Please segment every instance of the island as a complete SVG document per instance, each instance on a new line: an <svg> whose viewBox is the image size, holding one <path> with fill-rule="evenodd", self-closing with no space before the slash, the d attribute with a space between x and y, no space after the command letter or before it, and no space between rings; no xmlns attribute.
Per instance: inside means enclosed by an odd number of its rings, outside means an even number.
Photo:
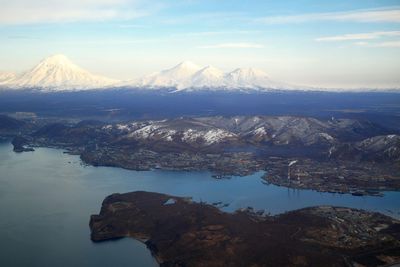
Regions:
<svg viewBox="0 0 400 267"><path fill-rule="evenodd" d="M179 197L156 193L139 191L130 193L109 195L103 202L100 213L90 217L91 239L96 242L126 237L134 238L145 243L161 266L166 267L191 267L250 266L254 267L269 266L389 266L400 261L400 221L382 214L341 207L321 206L302 209L273 216L265 215L250 208L239 210L233 213L227 213L210 204L194 202L189 198Z"/></svg>

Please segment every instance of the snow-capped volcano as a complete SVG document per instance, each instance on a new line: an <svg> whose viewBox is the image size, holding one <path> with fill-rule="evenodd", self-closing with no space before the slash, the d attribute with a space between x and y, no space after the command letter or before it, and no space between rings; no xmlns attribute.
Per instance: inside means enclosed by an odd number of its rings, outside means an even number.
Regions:
<svg viewBox="0 0 400 267"><path fill-rule="evenodd" d="M15 79L16 75L15 73L11 72L0 72L0 85L5 84L14 79Z"/></svg>
<svg viewBox="0 0 400 267"><path fill-rule="evenodd" d="M212 66L201 67L189 61L185 61L171 68L150 74L137 79L122 82L93 74L72 63L65 55L53 55L43 60L33 68L18 75L8 72L0 73L0 86L8 88L36 88L47 91L96 89L105 88L129 87L145 89L174 89L174 91L224 90L228 91L239 90L254 90L285 89L305 89L299 87L291 86L287 84L273 81L263 71L251 68L238 68L230 72L225 73L217 68Z"/></svg>
<svg viewBox="0 0 400 267"><path fill-rule="evenodd" d="M238 68L233 71L227 74L226 76L226 80L228 84L233 86L250 87L263 87L263 86L271 83L271 81L266 73L260 70L251 68Z"/></svg>
<svg viewBox="0 0 400 267"><path fill-rule="evenodd" d="M205 87L219 87L224 86L224 73L220 70L212 66L206 66L194 74L191 78L191 83L192 87L196 87L200 88Z"/></svg>
<svg viewBox="0 0 400 267"><path fill-rule="evenodd" d="M188 83L193 75L202 68L193 63L189 61L185 61L177 65L172 68L164 70L145 76L141 78L136 82L138 86L151 87L165 87L186 88L189 84Z"/></svg>
<svg viewBox="0 0 400 267"><path fill-rule="evenodd" d="M252 90L275 89L295 89L296 87L284 83L273 81L263 71L251 68L238 68L231 72L226 73L212 66L200 67L197 65L188 61L185 61L172 68L157 72L132 81L128 81L121 84L123 86L129 86L145 88L174 88L178 91L219 90Z"/></svg>
<svg viewBox="0 0 400 267"><path fill-rule="evenodd" d="M299 86L291 85L283 82L275 81L269 78L269 76L263 71L258 69L252 68L238 68L233 71L225 75L225 80L227 87L250 88L269 89L300 89ZM307 89L304 87L300 88L303 89Z"/></svg>
<svg viewBox="0 0 400 267"><path fill-rule="evenodd" d="M0 89L33 88L45 91L79 90L112 88L155 89L163 90L166 92L189 91L239 91L241 92L279 90L324 91L338 91L342 92L349 91L374 91L399 92L398 88L379 89L373 88L346 89L340 88L320 88L314 87L293 85L271 79L264 71L253 68L237 68L229 72L224 72L212 66L201 67L189 61L185 61L171 68L160 71L131 80L120 81L93 74L86 70L74 64L65 55L53 55L43 60L33 68L20 74L16 74L12 72L0 72Z"/></svg>
<svg viewBox="0 0 400 267"><path fill-rule="evenodd" d="M125 82L120 84L122 86L130 86L144 88L174 88L178 91L219 90L252 90L275 89L295 89L296 87L284 83L273 81L263 71L251 68L238 68L231 72L226 73L212 66L201 67L189 61L185 61L172 68L151 74L135 80Z"/></svg>
<svg viewBox="0 0 400 267"><path fill-rule="evenodd" d="M6 82L7 86L22 87L36 87L50 89L82 89L99 88L109 86L118 82L119 81L92 74L89 72L72 63L65 55L53 55L43 60L37 65L30 70L23 73Z"/></svg>

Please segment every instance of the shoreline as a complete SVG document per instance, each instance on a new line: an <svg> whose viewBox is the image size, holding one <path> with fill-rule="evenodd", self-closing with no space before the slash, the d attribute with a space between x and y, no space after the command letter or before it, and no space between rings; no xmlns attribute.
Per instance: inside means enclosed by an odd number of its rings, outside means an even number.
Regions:
<svg viewBox="0 0 400 267"><path fill-rule="evenodd" d="M290 180L287 179L287 168L288 162L298 161L303 163L304 168L309 168L313 171L311 166L318 162L305 158L287 158L271 157L265 160L255 160L255 164L249 169L238 171L223 172L207 166L203 166L199 168L186 166L166 166L153 164L152 166L146 165L125 165L115 161L109 161L105 162L100 160L92 161L90 157L83 156L84 151L75 147L71 147L54 144L41 144L33 143L28 145L28 149L21 151L15 151L16 153L29 152L34 152L34 148L50 148L63 150L63 153L79 156L82 163L89 166L98 167L107 167L120 168L133 171L149 171L156 170L189 172L196 171L209 171L214 179L228 179L232 176L244 176L251 175L260 171L264 173L261 178L267 184L272 184L292 189L307 190L312 190L318 192L325 193L346 194L356 196L368 196L381 197L386 192L396 192L400 191L400 179L395 179L391 180L396 183L395 187L384 183L376 184L369 182L368 186L351 183L343 183L343 179L339 180L333 175L329 174L332 180L311 177L308 180L302 179L300 183L296 178L296 173L294 171L294 177ZM332 164L339 164L336 162L321 162L321 168L326 170L330 169ZM370 170L370 166L364 165ZM363 164L357 163L359 165L364 166ZM158 154L157 152L151 152Z"/></svg>
<svg viewBox="0 0 400 267"><path fill-rule="evenodd" d="M100 213L90 217L91 238L95 242L101 242L116 237L136 237L145 235L150 237L145 243L158 263L168 266L227 266L243 266L243 259L246 259L245 266L269 263L275 266L292 266L296 256L297 247L301 247L303 260L309 264L319 264L325 266L337 266L342 260L363 263L375 257L382 259L380 255L387 255L385 264L392 264L400 259L400 244L396 232L400 221L378 213L343 207L319 206L304 208L272 216L266 215L261 216L249 209L230 213L222 212L210 205L188 201L183 198L151 192L138 191L124 194L112 194L104 199ZM284 249L289 257L273 251ZM173 204L166 204L171 199L175 199ZM259 248L254 251L253 245L258 244ZM193 251L201 251L201 256ZM196 220L199 215L202 220ZM241 240L238 244L236 240ZM232 255L242 255L237 257Z"/></svg>
<svg viewBox="0 0 400 267"><path fill-rule="evenodd" d="M371 166L377 167L376 173L381 171L382 166L365 163L357 163L355 168L350 164L350 168L344 167L347 175L351 176L353 172L357 173L362 172L368 180L368 184L360 180L352 180L348 182L343 179L337 177L344 177L334 172L328 172L334 169L334 165L339 164L346 166L347 162L321 162L305 158L286 158L270 157L266 159L255 159L251 162L251 156L247 154L235 156L239 161L244 159L249 162L249 167L243 167L237 164L233 167L237 168L230 171L223 164L220 169L206 165L199 165L198 162L193 166L189 165L175 165L166 166L159 164L153 160L139 164L132 165L128 162L126 163L115 160L104 161L100 158L95 159L85 156L84 150L66 146L54 144L32 144L28 147L36 148L43 147L64 150L64 153L79 156L82 163L88 165L96 167L112 167L135 171L148 171L155 170L192 172L193 171L206 171L211 173L213 178L218 179L228 179L232 176L247 176L262 171L265 173L261 179L267 183L294 189L303 189L326 193L349 194L355 196L370 196L381 197L384 192L389 191L400 191L400 179L393 178L387 182L375 182L371 179L380 175L371 172ZM297 161L302 164L301 175L309 171L308 177L302 177L300 184L296 177L296 169L292 170L294 178L287 180L287 163ZM150 152L155 154L154 158L167 157L176 157L177 154L165 154L154 152ZM232 156L228 154L215 154L215 157L225 157L232 161ZM321 177L321 171L327 171L324 175L330 178ZM232 167L232 163L228 161L228 165ZM293 167L298 168L299 163ZM318 174L314 177L313 172Z"/></svg>

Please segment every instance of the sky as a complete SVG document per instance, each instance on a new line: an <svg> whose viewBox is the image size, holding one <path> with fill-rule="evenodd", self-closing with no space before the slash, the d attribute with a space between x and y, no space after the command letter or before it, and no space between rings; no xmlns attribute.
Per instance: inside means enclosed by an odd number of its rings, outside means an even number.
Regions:
<svg viewBox="0 0 400 267"><path fill-rule="evenodd" d="M237 0L175 0L171 1L129 0L0 0L0 70L21 72L32 67L45 57L55 54L64 54L78 65L94 73L120 79L130 79L174 66L180 62L188 60L202 66L212 65L225 71L230 71L238 67L253 67L265 71L272 79L299 85L352 88L364 87L375 88L400 87L400 0L338 0L334 1L302 0L275 1L269 0L249 1Z"/></svg>

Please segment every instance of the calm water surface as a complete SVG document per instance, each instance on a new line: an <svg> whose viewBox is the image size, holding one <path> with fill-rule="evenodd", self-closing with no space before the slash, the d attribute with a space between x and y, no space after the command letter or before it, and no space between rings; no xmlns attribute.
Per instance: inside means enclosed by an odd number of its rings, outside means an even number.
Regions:
<svg viewBox="0 0 400 267"><path fill-rule="evenodd" d="M245 177L234 177L228 180L214 180L208 172L173 172L161 171L139 172L125 170L117 168L82 166L78 156L67 155L56 149L39 148L34 152L17 154L12 151L12 146L8 143L0 143L0 266L135 266L142 267L157 266L149 251L139 242L129 238L95 244L90 241L88 224L90 214L98 213L103 199L111 193L141 190L152 191L182 196L190 196L197 200L212 202L221 201L230 205L225 210L231 211L244 207L251 206L257 209L263 209L273 214L304 207L326 204L359 208L382 212L395 217L400 217L400 192L386 192L384 197L359 197L317 192L309 190L292 190L276 186L263 184L259 173Z"/></svg>

